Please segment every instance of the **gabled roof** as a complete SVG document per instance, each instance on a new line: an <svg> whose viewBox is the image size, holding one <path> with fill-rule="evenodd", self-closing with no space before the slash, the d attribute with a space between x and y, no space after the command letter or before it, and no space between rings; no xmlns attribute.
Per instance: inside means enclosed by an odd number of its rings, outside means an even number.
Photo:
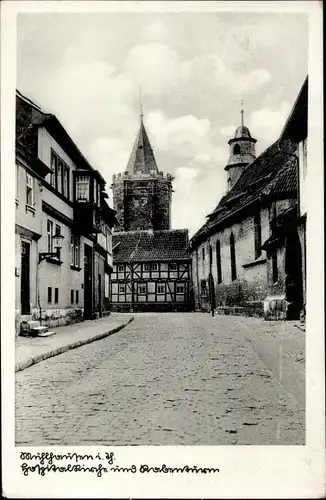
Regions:
<svg viewBox="0 0 326 500"><path fill-rule="evenodd" d="M30 123L22 123L23 127L23 133L34 126L39 127L44 126L67 153L75 164L81 169L91 170L95 172L98 172L97 175L102 182L105 183L105 181L98 171L93 168L77 146L61 123L55 115L51 113L46 113L41 110L41 108L28 98L16 89L16 98L30 107L32 111L30 121ZM16 104L16 122L22 122L27 117L22 117L19 107ZM20 141L21 138L16 136L16 140Z"/></svg>
<svg viewBox="0 0 326 500"><path fill-rule="evenodd" d="M308 103L308 77L306 77L295 103L279 139L248 165L234 186L220 201L214 211L207 216L209 220L195 233L190 242L190 247L193 248L207 237L206 236L233 223L235 217L241 220L245 210L249 210L258 203L265 202L269 199L295 198L297 194L297 167L295 157L285 150L282 150L282 141L289 138L295 144L307 137Z"/></svg>
<svg viewBox="0 0 326 500"><path fill-rule="evenodd" d="M213 212L208 215L208 220L197 232L191 239L192 244L202 241L206 234L227 226L232 223L235 216L240 217L244 210L265 199L270 198L274 199L276 198L295 197L297 186L297 177L295 160L285 153L280 150L278 141L276 141L248 166L232 189L222 198Z"/></svg>
<svg viewBox="0 0 326 500"><path fill-rule="evenodd" d="M154 155L146 130L143 121L142 116L139 131L136 137L131 154L125 171L131 174L141 173L145 173L149 174L152 170L158 172L158 169Z"/></svg>
<svg viewBox="0 0 326 500"><path fill-rule="evenodd" d="M140 231L118 232L113 232L113 257L114 263L119 262L129 262L172 261L189 260L190 256L186 251L188 244L188 229L179 229L176 230Z"/></svg>

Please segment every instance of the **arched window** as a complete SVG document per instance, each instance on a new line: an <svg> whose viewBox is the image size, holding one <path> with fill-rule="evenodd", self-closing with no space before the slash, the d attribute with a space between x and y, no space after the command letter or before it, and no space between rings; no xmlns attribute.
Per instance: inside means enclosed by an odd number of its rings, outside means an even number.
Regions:
<svg viewBox="0 0 326 500"><path fill-rule="evenodd" d="M231 277L232 281L236 280L237 277L236 272L236 264L235 245L234 237L233 233L231 233L230 240L230 248L231 266Z"/></svg>
<svg viewBox="0 0 326 500"><path fill-rule="evenodd" d="M260 211L254 215L254 222L255 252L255 259L257 259L261 254L261 222Z"/></svg>
<svg viewBox="0 0 326 500"><path fill-rule="evenodd" d="M222 283L222 278L221 263L220 244L219 240L217 240L216 243L216 256L217 274L217 280L218 284Z"/></svg>
<svg viewBox="0 0 326 500"><path fill-rule="evenodd" d="M211 272L212 262L212 248L210 244L209 247L209 266Z"/></svg>
<svg viewBox="0 0 326 500"><path fill-rule="evenodd" d="M239 154L241 153L241 149L239 144L236 144L233 149L233 154Z"/></svg>

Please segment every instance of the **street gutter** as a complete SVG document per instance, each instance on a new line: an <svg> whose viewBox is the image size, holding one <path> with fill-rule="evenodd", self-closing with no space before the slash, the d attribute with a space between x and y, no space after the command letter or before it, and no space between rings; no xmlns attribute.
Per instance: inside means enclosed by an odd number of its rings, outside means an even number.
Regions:
<svg viewBox="0 0 326 500"><path fill-rule="evenodd" d="M68 351L82 346L105 338L119 331L125 327L135 319L133 315L127 322L120 325L106 332L100 333L85 339L80 340L69 343L49 350L43 353L36 356L31 356L26 360L15 364L15 373L24 370L29 367L40 362Z"/></svg>

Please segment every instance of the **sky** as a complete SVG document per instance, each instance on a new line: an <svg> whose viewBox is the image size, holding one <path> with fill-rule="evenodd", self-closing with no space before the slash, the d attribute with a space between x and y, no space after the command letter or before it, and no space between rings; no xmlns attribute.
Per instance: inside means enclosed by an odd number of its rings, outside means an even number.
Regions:
<svg viewBox="0 0 326 500"><path fill-rule="evenodd" d="M229 141L240 122L241 99L244 103L244 121L257 141L255 153L259 154L278 138L308 71L308 21L306 13L239 13L232 12L180 13L132 13L83 13L19 14L17 21L17 88L45 111L55 114L91 164L103 174L109 189L113 173L124 172L139 127L140 117L140 87L145 124L159 169L174 175L172 206L172 228L189 228L190 237L201 226L226 191L226 173L224 169L229 156ZM108 188L109 204L112 204L112 193Z"/></svg>

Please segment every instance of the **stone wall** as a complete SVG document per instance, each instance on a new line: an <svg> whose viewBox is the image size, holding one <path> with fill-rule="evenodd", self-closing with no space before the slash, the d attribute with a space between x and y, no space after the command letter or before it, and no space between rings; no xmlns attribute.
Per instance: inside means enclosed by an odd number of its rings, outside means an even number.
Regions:
<svg viewBox="0 0 326 500"><path fill-rule="evenodd" d="M277 259L278 271L278 281L274 283L272 277L272 260L263 249L260 256L255 259L255 245L254 216L249 216L243 220L218 232L199 245L192 255L193 280L196 310L210 310L209 293L202 295L201 290L201 282L206 280L206 289L208 293L208 278L210 269L214 279L216 304L217 308L244 307L255 312L260 311L263 315L263 303L266 296L273 294L283 294L285 289L284 256L284 247L278 249ZM271 233L270 223L271 211L269 207L260 210L261 220L261 239L262 243L267 240ZM235 243L236 267L237 278L232 282L230 248L230 236L233 232ZM276 215L294 204L292 200L282 200L276 202L275 211ZM218 283L217 268L216 243L218 239L220 246L222 283ZM212 261L210 266L209 249L210 245L212 249ZM205 257L203 259L203 248Z"/></svg>
<svg viewBox="0 0 326 500"><path fill-rule="evenodd" d="M118 222L118 226L114 227L116 231L124 231L124 180L120 178L120 179L117 178L111 186L113 195L113 206L116 211L116 218Z"/></svg>
<svg viewBox="0 0 326 500"><path fill-rule="evenodd" d="M153 222L154 230L163 230L171 228L171 207L172 189L172 185L170 181L162 179L158 179L156 182L155 197L154 220Z"/></svg>
<svg viewBox="0 0 326 500"><path fill-rule="evenodd" d="M171 203L172 183L170 177L156 174L151 176L139 175L131 176L127 175L115 176L112 186L113 194L113 204L114 208L117 212L116 217L120 225L114 229L117 231L133 231L141 229L146 230L151 227L155 230L170 229L171 213Z"/></svg>

